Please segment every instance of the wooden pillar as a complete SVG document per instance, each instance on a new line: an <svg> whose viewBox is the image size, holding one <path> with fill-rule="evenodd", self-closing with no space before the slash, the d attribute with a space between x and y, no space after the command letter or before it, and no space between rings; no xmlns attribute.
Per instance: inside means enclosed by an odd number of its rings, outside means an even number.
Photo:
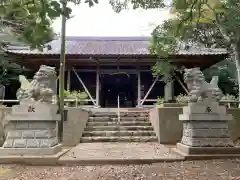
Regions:
<svg viewBox="0 0 240 180"><path fill-rule="evenodd" d="M96 106L99 107L100 103L99 104L100 99L100 95L99 97L100 93L100 78L99 80L100 73L100 69L98 65L96 72Z"/></svg>
<svg viewBox="0 0 240 180"><path fill-rule="evenodd" d="M137 80L138 78L137 85L137 93L138 91L137 95L138 93L137 100L137 106L140 107L141 105L141 78L140 73L140 69L138 66L137 71Z"/></svg>
<svg viewBox="0 0 240 180"><path fill-rule="evenodd" d="M67 73L68 71L67 78L67 91L70 91L71 83L71 71L69 67L68 69Z"/></svg>
<svg viewBox="0 0 240 180"><path fill-rule="evenodd" d="M174 100L174 88L173 90L174 86L174 80L167 82L164 88L164 98L166 102L170 102Z"/></svg>
<svg viewBox="0 0 240 180"><path fill-rule="evenodd" d="M58 87L59 75L56 80L56 94L58 94L58 90L59 88Z"/></svg>
<svg viewBox="0 0 240 180"><path fill-rule="evenodd" d="M59 95L58 90L59 89L58 86L59 76L57 76L56 81L56 86L55 93L56 93L53 98L53 103L56 104L57 104L58 98L58 93Z"/></svg>

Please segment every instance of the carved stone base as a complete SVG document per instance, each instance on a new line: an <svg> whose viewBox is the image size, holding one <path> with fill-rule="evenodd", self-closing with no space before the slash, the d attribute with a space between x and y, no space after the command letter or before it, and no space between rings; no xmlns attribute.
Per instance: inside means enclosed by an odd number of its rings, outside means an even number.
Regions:
<svg viewBox="0 0 240 180"><path fill-rule="evenodd" d="M7 119L9 122L6 128L7 135L4 143L0 151L0 156L11 155L52 155L61 151L61 146L59 143L57 133L58 135L58 125L59 117L56 113L57 109L57 105L48 104L44 103L34 102L30 104L32 102L23 102L19 105L13 106L12 110L12 114L8 115ZM30 112L27 111L30 106L34 110Z"/></svg>
<svg viewBox="0 0 240 180"><path fill-rule="evenodd" d="M181 141L181 143L182 143L189 146L196 147L234 147L234 145L231 139L229 138L197 138L183 137Z"/></svg>
<svg viewBox="0 0 240 180"><path fill-rule="evenodd" d="M57 145L52 147L46 148L5 148L1 147L0 150L0 157L3 156L35 156L53 155L56 154L62 150L62 145L60 144Z"/></svg>
<svg viewBox="0 0 240 180"><path fill-rule="evenodd" d="M181 142L183 144L192 147L234 147L234 144L230 137L228 126L228 121L232 119L232 115L226 114L226 107L220 106L216 102L208 103L200 102L198 103L189 103L187 107L183 107L183 114L179 115L179 120L183 121L183 134Z"/></svg>
<svg viewBox="0 0 240 180"><path fill-rule="evenodd" d="M177 145L176 150L181 153L187 155L222 155L231 154L240 155L240 147L193 147L185 145L181 143L177 143Z"/></svg>
<svg viewBox="0 0 240 180"><path fill-rule="evenodd" d="M3 148L48 148L56 146L58 144L57 133L57 128L56 121L34 121L29 120L27 121L13 121L9 122L8 127L8 131L6 139L3 145Z"/></svg>
<svg viewBox="0 0 240 180"><path fill-rule="evenodd" d="M235 145L234 144L230 137L228 127L227 121L205 121L201 120L203 121L187 121L183 122L183 136L181 142L181 143L189 146L198 147L232 147Z"/></svg>

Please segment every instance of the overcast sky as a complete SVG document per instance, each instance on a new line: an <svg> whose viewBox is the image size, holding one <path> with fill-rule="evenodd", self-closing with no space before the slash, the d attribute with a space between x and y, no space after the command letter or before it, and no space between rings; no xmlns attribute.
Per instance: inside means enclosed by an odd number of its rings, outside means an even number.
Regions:
<svg viewBox="0 0 240 180"><path fill-rule="evenodd" d="M160 23L168 17L168 10L140 10L142 9L134 10L126 10L118 14L114 13L112 9L107 0L101 0L99 4L91 8L89 8L87 4L82 4L78 6L71 6L73 10L72 14L76 16L75 17L67 21L67 30L66 32L67 36L149 36L155 26ZM61 19L59 18L54 22L53 26L56 33L59 33L61 29Z"/></svg>

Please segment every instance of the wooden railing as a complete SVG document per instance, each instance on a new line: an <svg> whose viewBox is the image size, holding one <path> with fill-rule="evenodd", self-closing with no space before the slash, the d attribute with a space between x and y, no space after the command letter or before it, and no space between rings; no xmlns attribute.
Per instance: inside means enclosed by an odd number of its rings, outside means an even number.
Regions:
<svg viewBox="0 0 240 180"><path fill-rule="evenodd" d="M236 104L238 108L239 106L240 108L239 104L240 106L240 101L230 100L223 100L219 102L221 104L229 106L227 107L230 108L232 104ZM157 99L146 99L145 102L151 102L156 103L157 101ZM153 107L156 105L152 104L154 105L143 105L143 107Z"/></svg>
<svg viewBox="0 0 240 180"><path fill-rule="evenodd" d="M118 94L117 101L117 107L118 105L117 109L118 123L119 125L120 121L120 98Z"/></svg>
<svg viewBox="0 0 240 180"><path fill-rule="evenodd" d="M64 99L64 103L66 104L70 103L74 103L76 108L77 107L78 107L80 102L89 102L93 101L90 99L86 99L84 100L76 98L77 99ZM0 100L0 104L3 103L19 103L19 100ZM52 103L55 104L56 104L56 100L53 100ZM81 105L84 106L89 106L87 105Z"/></svg>
<svg viewBox="0 0 240 180"><path fill-rule="evenodd" d="M64 103L74 103L76 108L77 107L79 106L78 103L81 102L89 102L93 101L90 99L86 99L84 100L76 98L77 99L64 99ZM223 104L228 106L229 109L231 106L231 104L237 104L237 107L239 107L240 103L240 101L228 100L224 100L220 101L220 104ZM19 100L0 100L0 104L3 103L19 103ZM119 95L117 101L118 106L117 109L118 119L120 119L120 102ZM157 102L157 100L155 99L149 99L149 102ZM143 107L153 107L156 105L143 105ZM91 106L91 105L80 105L83 106ZM56 101L54 102L53 100L53 103L56 103ZM92 105L92 107L93 106L95 105Z"/></svg>

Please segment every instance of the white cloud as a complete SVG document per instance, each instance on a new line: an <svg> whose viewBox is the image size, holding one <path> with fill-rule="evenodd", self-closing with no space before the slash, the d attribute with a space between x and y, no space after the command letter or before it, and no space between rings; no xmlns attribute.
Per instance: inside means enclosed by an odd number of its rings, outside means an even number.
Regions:
<svg viewBox="0 0 240 180"><path fill-rule="evenodd" d="M66 32L67 36L148 36L156 25L161 23L164 20L168 18L168 10L144 10L140 9L134 10L125 10L118 14L113 12L113 11L107 0L102 1L101 2L90 9L87 4L82 4L78 6L71 6L73 10L73 14L75 17L67 21L67 30ZM54 22L53 27L56 32L59 33L61 29L61 19L59 18Z"/></svg>

